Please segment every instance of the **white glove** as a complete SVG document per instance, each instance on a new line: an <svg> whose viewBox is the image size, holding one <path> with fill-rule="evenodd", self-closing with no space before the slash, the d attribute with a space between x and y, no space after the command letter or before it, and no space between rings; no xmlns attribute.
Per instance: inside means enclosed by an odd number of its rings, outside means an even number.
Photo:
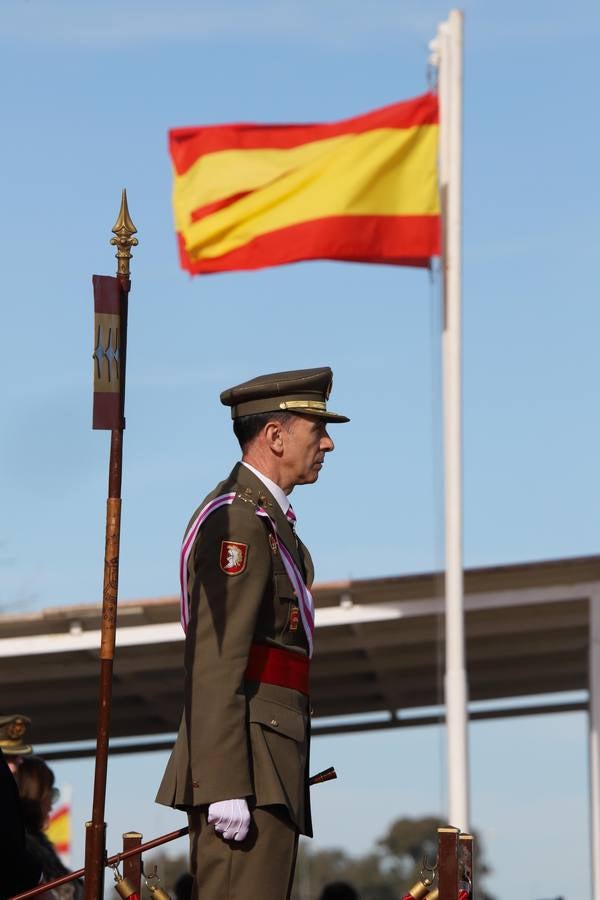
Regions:
<svg viewBox="0 0 600 900"><path fill-rule="evenodd" d="M214 825L215 831L220 834L225 840L243 841L247 836L251 819L246 798L220 801L211 803L208 808L208 822Z"/></svg>

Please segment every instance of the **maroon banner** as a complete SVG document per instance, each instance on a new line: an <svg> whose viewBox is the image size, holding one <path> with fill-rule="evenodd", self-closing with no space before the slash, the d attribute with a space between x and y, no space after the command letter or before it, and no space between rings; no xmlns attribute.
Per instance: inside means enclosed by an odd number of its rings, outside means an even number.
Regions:
<svg viewBox="0 0 600 900"><path fill-rule="evenodd" d="M93 429L120 429L124 427L123 410L123 374L122 297L121 285L116 277L93 275L94 304L94 356Z"/></svg>

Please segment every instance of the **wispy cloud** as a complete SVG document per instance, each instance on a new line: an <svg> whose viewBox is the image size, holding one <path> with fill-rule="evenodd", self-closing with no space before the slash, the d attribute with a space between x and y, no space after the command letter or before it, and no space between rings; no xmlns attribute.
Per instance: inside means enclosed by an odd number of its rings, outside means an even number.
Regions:
<svg viewBox="0 0 600 900"><path fill-rule="evenodd" d="M5 5L0 18L2 35L12 40L75 43L86 45L117 45L123 43L159 43L189 41L199 42L226 38L292 42L345 46L359 44L369 35L377 34L383 40L402 41L403 37L421 36L426 41L432 36L437 22L445 17L442 2L420 3L413 0L399 4L396 0L380 0L371 6L357 0L330 0L326 3L315 0L230 0L226 3L213 1L143 2L132 0L127 4L108 0L102 3L85 3L62 0L50 4L42 0L4 0Z"/></svg>
<svg viewBox="0 0 600 900"><path fill-rule="evenodd" d="M492 46L499 47L506 46L527 47L564 45L582 40L590 40L600 34L600 17L594 9L587 11L583 10L578 14L568 15L563 7L555 10L548 9L542 14L534 8L529 11L526 7L517 14L510 14L506 11L491 7L485 13L474 13L472 19L476 29L475 39L478 46L482 49Z"/></svg>
<svg viewBox="0 0 600 900"><path fill-rule="evenodd" d="M149 371L127 375L127 383L129 387L159 388L165 390L175 389L203 384L214 385L224 385L231 376L230 368L224 365L219 369L213 367L208 371L203 371L199 369L180 369L163 370L155 369Z"/></svg>
<svg viewBox="0 0 600 900"><path fill-rule="evenodd" d="M381 46L401 45L406 41L421 40L424 45L433 37L438 23L447 17L449 5L443 0L374 0L367 4L362 0L204 0L128 0L127 4L119 0L52 0L3 0L0 15L0 40L91 46L110 46L241 40L303 44L307 46L357 49L375 37ZM476 0L464 0L470 45L488 46L565 43L599 33L600 19L584 1L581 15L566 16L563 8L533 4L529 7L482 4Z"/></svg>

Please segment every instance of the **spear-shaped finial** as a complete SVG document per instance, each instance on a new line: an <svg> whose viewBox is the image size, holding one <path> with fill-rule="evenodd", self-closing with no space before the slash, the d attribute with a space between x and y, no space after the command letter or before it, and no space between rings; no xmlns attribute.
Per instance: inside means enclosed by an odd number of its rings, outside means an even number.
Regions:
<svg viewBox="0 0 600 900"><path fill-rule="evenodd" d="M138 232L131 219L128 208L126 189L122 189L122 194L121 207L116 221L112 229L115 237L111 238L110 243L117 247L116 257L118 262L117 274L129 278L130 270L129 261L132 257L131 248L138 245L138 240L133 235Z"/></svg>

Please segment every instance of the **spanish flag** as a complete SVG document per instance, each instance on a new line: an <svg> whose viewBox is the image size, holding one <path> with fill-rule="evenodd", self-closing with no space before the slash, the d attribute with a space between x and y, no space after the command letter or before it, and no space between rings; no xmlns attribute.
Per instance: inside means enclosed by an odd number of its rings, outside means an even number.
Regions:
<svg viewBox="0 0 600 900"><path fill-rule="evenodd" d="M436 95L428 93L414 99L386 106L361 116L330 124L284 125L235 124L174 129L169 132L169 146L174 168L174 214L182 267L193 274L260 268L311 259L330 259L418 266L428 266L431 257L440 254L440 207L437 172L438 104Z"/></svg>
<svg viewBox="0 0 600 900"><path fill-rule="evenodd" d="M71 806L69 801L63 803L51 811L46 828L46 835L53 844L57 852L65 864L69 865L71 846Z"/></svg>

